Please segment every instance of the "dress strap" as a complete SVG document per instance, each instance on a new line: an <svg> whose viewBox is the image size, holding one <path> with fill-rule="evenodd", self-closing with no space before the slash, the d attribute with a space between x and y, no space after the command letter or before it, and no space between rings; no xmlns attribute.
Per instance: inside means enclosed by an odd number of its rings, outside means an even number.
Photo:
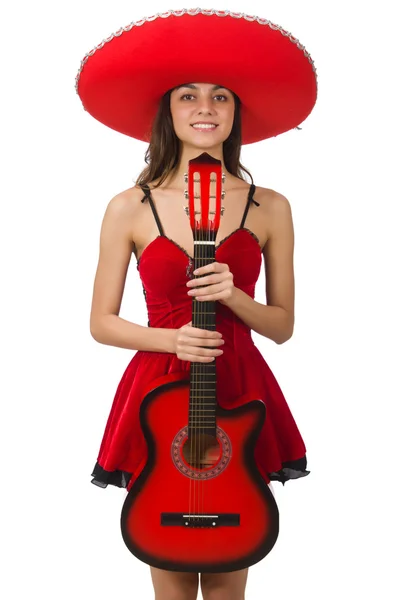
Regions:
<svg viewBox="0 0 397 600"><path fill-rule="evenodd" d="M244 227L245 222L251 202L252 202L257 206L259 206L259 203L255 201L253 197L256 189L256 186L252 183L250 187L244 213L242 219L240 226L240 229Z"/></svg>
<svg viewBox="0 0 397 600"><path fill-rule="evenodd" d="M144 193L144 198L140 201L143 203L147 199L148 199L155 219L161 236L164 236L164 233L163 228L156 209L154 203L150 190L150 188L146 185L142 185L141 188Z"/></svg>

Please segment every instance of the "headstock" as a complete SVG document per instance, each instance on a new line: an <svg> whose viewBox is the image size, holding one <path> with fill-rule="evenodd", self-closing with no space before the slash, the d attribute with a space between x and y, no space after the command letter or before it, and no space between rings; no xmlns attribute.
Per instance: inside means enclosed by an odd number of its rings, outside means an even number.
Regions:
<svg viewBox="0 0 397 600"><path fill-rule="evenodd" d="M185 174L185 181L188 185L188 189L185 192L185 198L189 200L189 206L184 208L189 217L195 243L215 243L216 236L219 228L220 218L224 211L224 207L221 207L221 201L224 197L225 193L221 187L225 180L225 176L222 172L222 162L205 152L196 158L189 161L188 166L188 173ZM198 205L196 205L196 200L198 200Z"/></svg>

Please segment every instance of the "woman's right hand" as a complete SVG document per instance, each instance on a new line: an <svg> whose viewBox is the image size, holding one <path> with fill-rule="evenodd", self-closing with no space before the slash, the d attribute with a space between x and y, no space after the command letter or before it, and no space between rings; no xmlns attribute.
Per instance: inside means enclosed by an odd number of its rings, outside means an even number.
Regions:
<svg viewBox="0 0 397 600"><path fill-rule="evenodd" d="M217 347L223 345L224 341L221 334L216 331L205 330L192 326L192 320L190 322L178 329L174 330L174 337L173 342L174 348L174 352L180 360L184 360L194 362L203 362L205 363L213 361L215 357L220 356L224 351Z"/></svg>

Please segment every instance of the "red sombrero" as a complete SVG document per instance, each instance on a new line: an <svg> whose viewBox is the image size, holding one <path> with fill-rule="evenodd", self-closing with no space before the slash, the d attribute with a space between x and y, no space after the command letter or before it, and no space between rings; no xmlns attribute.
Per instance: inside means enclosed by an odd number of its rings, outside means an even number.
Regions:
<svg viewBox="0 0 397 600"><path fill-rule="evenodd" d="M146 142L150 140L151 127L160 99L165 92L178 85L189 82L216 83L232 90L241 99L242 143L248 144L278 135L298 126L311 112L317 99L317 78L313 60L297 39L279 26L258 17L227 11L196 9L182 9L154 15L133 23L117 31L87 54L82 61L76 79L76 90L86 111L99 121L119 132Z"/></svg>

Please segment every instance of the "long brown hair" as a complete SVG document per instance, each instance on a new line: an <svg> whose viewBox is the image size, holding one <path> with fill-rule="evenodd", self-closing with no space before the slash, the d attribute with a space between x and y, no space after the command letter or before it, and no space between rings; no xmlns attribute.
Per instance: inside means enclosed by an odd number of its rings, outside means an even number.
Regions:
<svg viewBox="0 0 397 600"><path fill-rule="evenodd" d="M173 168L177 166L180 156L180 142L174 130L170 106L171 89L162 96L157 113L153 123L150 142L145 154L145 161L147 165L139 175L136 181L136 185L145 185L159 178L159 182L155 187L161 186ZM240 163L241 145L241 102L238 96L232 92L235 100L235 109L233 125L230 135L223 144L223 156L226 170L233 175L245 181L243 172L247 173L253 183L252 174Z"/></svg>

